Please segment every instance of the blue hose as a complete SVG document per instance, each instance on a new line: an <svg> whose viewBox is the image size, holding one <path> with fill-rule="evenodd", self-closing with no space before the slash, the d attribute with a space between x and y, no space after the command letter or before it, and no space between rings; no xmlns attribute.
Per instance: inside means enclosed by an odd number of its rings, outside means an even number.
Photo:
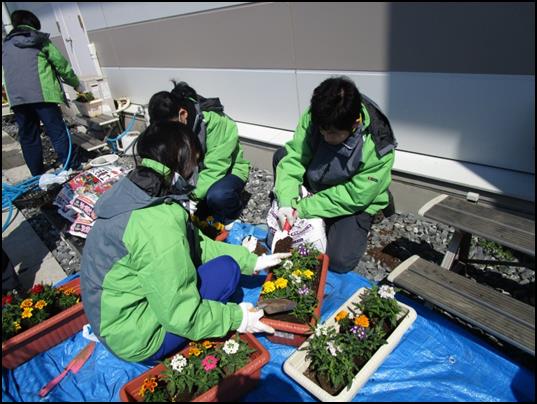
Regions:
<svg viewBox="0 0 537 404"><path fill-rule="evenodd" d="M108 144L109 142L113 152L113 153L117 153L115 142L116 142L122 138L131 131L131 130L134 125L135 121L136 113L134 113L130 122L127 128L120 134L115 137L107 139Z"/></svg>
<svg viewBox="0 0 537 404"><path fill-rule="evenodd" d="M13 202L22 195L32 190L38 186L41 175L37 175L23 181L18 184L14 185L7 183L2 183L2 210L9 209L9 213L5 224L2 225L2 233L8 228L12 220L13 208ZM61 169L54 174L59 174L68 169L70 162L72 151L72 141L70 132L66 124L65 125L67 135L69 142L69 149L67 158Z"/></svg>

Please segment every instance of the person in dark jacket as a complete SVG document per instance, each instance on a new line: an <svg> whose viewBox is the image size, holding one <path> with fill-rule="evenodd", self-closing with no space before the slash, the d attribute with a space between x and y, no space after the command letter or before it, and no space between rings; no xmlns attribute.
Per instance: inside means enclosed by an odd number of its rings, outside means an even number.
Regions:
<svg viewBox="0 0 537 404"><path fill-rule="evenodd" d="M9 103L14 113L19 130L19 139L25 161L32 175L39 175L45 172L40 134L40 123L41 121L61 163L65 164L69 151L69 141L59 104L66 100L59 78L69 85L80 91L78 78L69 63L49 39L50 34L39 31L41 27L39 19L31 12L24 10L18 10L12 13L11 18L14 28L4 39L2 53L3 80Z"/></svg>
<svg viewBox="0 0 537 404"><path fill-rule="evenodd" d="M367 248L368 235L375 215L382 211L387 215L391 214L392 199L388 188L391 182L391 172L395 156L396 142L389 121L376 105L359 91L353 82L345 77L333 77L324 81L314 90L310 106L302 115L292 140L275 152L273 160L275 179L274 193L279 205L277 216L281 227L287 222L292 225L297 218L324 218L327 230L327 254L330 258L330 270L342 273L350 271L356 267ZM313 194L306 198L299 198L302 184Z"/></svg>

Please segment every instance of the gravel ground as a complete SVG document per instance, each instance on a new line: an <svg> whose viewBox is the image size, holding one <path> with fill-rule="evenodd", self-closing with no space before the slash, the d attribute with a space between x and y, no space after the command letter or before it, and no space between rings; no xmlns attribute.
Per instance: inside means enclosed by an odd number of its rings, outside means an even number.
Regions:
<svg viewBox="0 0 537 404"><path fill-rule="evenodd" d="M401 262L412 255L417 254L427 260L440 264L454 230L452 227L422 219L411 214L396 214L391 217L377 220L370 233L368 250L354 271L370 280L381 281ZM466 276L478 282L486 284L504 293L534 306L535 292L535 271L524 267L490 266L477 265L466 267ZM68 275L80 269L80 260L77 253L61 237L39 210L34 208L23 208L22 212L53 254ZM269 200L268 196L272 186L272 174L268 171L253 168L246 189L249 200L240 218L243 222L254 223L264 223L269 207ZM485 241L473 236L470 258L485 260L500 259L503 249L484 244ZM48 138L44 137L45 163L51 165L55 156ZM3 119L3 130L16 138L16 126L12 121ZM135 163L132 156L122 156L117 163L132 169ZM82 152L80 158L83 163L94 156ZM528 259L528 257L516 257L520 259ZM534 265L534 259L530 262Z"/></svg>

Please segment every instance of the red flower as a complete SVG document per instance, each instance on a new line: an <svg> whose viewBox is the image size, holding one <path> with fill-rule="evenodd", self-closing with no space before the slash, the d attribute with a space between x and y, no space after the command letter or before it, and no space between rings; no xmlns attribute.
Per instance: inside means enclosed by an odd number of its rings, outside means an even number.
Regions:
<svg viewBox="0 0 537 404"><path fill-rule="evenodd" d="M44 288L43 285L39 284L37 284L31 289L31 293L35 294L39 294L39 293L43 292Z"/></svg>
<svg viewBox="0 0 537 404"><path fill-rule="evenodd" d="M6 295L8 296L2 296L2 306L6 305L7 304L11 304L12 302L12 296L10 295Z"/></svg>

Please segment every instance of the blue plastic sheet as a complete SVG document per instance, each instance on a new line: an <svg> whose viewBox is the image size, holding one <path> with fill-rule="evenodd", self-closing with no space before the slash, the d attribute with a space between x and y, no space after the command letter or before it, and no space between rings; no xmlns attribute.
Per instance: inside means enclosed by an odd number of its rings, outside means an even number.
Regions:
<svg viewBox="0 0 537 404"><path fill-rule="evenodd" d="M534 373L509 359L484 340L470 333L452 321L414 301L398 294L397 299L417 309L418 318L397 347L352 401L535 401ZM146 370L146 366L125 362L113 356L100 344L83 368L75 375L70 373L46 398L40 399L37 393L44 385L61 372L70 359L89 342L79 333L69 339L12 371L3 369L2 390L2 401L119 401L119 391L124 384ZM264 337L258 338L271 354L271 361L262 369L262 378L257 388L244 397L242 401L318 401L282 372L283 363L296 348L272 343ZM343 275L328 273L326 295L321 318L326 319L360 287L369 286L369 281L353 273ZM241 278L241 290L236 293L235 298L256 303L264 276L245 277Z"/></svg>

